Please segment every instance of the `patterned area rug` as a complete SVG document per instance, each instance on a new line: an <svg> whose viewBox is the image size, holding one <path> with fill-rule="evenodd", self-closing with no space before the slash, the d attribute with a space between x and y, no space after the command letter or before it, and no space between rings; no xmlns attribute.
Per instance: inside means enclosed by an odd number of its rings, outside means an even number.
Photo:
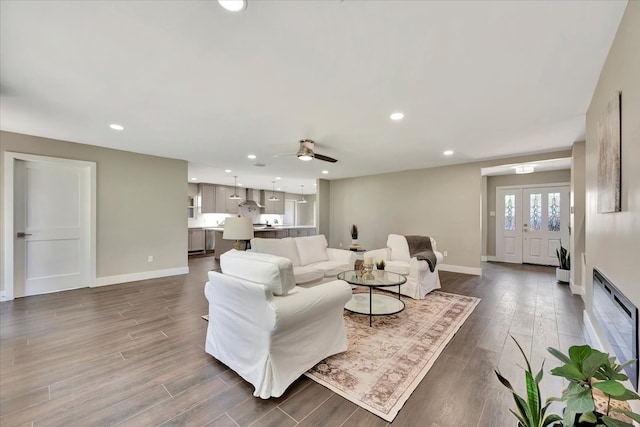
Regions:
<svg viewBox="0 0 640 427"><path fill-rule="evenodd" d="M423 300L404 298L405 310L395 315L373 317L373 326L369 328L369 316L345 312L345 321L350 348L346 352L327 358L308 371L305 375L388 422L392 421L443 350L480 301L476 298L434 291Z"/></svg>

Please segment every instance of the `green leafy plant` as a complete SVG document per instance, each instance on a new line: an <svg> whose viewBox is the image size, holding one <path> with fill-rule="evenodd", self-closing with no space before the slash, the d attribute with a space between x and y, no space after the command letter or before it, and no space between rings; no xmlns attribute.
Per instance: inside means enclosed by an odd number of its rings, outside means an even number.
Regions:
<svg viewBox="0 0 640 427"><path fill-rule="evenodd" d="M357 225L353 224L351 227L350 231L352 239L355 240L359 239L358 238L358 229Z"/></svg>
<svg viewBox="0 0 640 427"><path fill-rule="evenodd" d="M499 380L512 394L516 405L517 412L511 409L509 410L518 420L519 427L543 427L548 426L555 422L563 420L558 414L546 414L548 407L555 399L549 397L542 406L539 384L543 376L544 361L542 364L540 371L534 376L529 360L520 345L515 338L511 337L516 344L522 355L526 364L525 374L526 384L526 398L521 396L515 391L510 383L498 370L494 370Z"/></svg>
<svg viewBox="0 0 640 427"><path fill-rule="evenodd" d="M384 270L386 265L384 259L380 260L381 261L376 262L376 266L378 270Z"/></svg>
<svg viewBox="0 0 640 427"><path fill-rule="evenodd" d="M562 244L559 246L561 247L556 249L556 253L559 263L559 268L563 270L570 270L570 254L567 249L562 246Z"/></svg>
<svg viewBox="0 0 640 427"><path fill-rule="evenodd" d="M549 353L565 364L551 370L551 374L565 378L569 383L560 400L565 402L564 421L564 426L595 426L618 427L633 427L633 425L611 417L611 412L619 412L636 421L640 422L640 415L633 412L610 407L610 403L612 399L623 401L640 399L636 393L626 388L621 382L629 379L622 371L625 367L637 361L632 360L620 365L616 363L614 358L587 345L569 347L568 356L554 348L548 348ZM599 390L606 396L608 405L605 413L597 412L593 394L594 388Z"/></svg>

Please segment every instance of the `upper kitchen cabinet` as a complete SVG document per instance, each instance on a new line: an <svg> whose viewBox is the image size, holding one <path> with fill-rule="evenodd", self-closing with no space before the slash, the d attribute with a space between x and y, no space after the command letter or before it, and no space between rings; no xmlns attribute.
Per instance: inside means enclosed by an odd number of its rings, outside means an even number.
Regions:
<svg viewBox="0 0 640 427"><path fill-rule="evenodd" d="M201 213L216 213L221 211L216 210L217 206L216 205L217 194L216 193L216 186L211 184L200 184Z"/></svg>
<svg viewBox="0 0 640 427"><path fill-rule="evenodd" d="M235 191L234 187L221 186L217 185L219 186L215 186L215 202L214 213L222 213L239 214L239 204L243 202L244 196L244 191L238 190L238 195L242 196L242 200L234 200L229 198Z"/></svg>
<svg viewBox="0 0 640 427"><path fill-rule="evenodd" d="M197 184L188 183L188 187L187 208L187 214L188 218L195 218L197 215L197 202L199 189Z"/></svg>
<svg viewBox="0 0 640 427"><path fill-rule="evenodd" d="M263 190L261 199L264 207L264 214L276 214L283 215L285 212L285 196L284 192L275 192ZM274 201L268 199L274 195L280 200Z"/></svg>

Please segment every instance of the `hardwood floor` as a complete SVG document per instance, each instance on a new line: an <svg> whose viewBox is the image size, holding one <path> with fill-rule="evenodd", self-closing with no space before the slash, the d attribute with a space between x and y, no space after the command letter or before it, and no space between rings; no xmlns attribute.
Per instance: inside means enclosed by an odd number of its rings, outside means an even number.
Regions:
<svg viewBox="0 0 640 427"><path fill-rule="evenodd" d="M0 303L0 426L220 426L386 426L386 422L305 377L301 377L281 398L265 400L252 397L252 387L203 351L207 322L199 316L207 313L207 302L203 294L206 272L217 267L212 256L189 259L190 275L31 297ZM554 269L545 267L485 263L483 277L441 272L443 291L480 297L482 301L430 370L393 422L392 426L514 426L516 421L507 410L514 404L492 372L496 367L522 391L524 384L520 354L508 336L513 334L531 357L535 370L546 357L543 393L558 395L563 383L548 373L555 362L544 348L554 346L565 350L571 345L583 342L582 299L569 293L568 286L555 283Z"/></svg>

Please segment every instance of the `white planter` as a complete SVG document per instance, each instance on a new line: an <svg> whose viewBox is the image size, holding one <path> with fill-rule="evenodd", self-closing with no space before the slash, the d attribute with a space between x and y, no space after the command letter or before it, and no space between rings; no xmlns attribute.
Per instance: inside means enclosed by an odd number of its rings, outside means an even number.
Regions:
<svg viewBox="0 0 640 427"><path fill-rule="evenodd" d="M358 244L358 240L356 239L352 239L351 244L353 245L351 246L356 246Z"/></svg>
<svg viewBox="0 0 640 427"><path fill-rule="evenodd" d="M558 282L567 283L569 283L570 279L570 270L560 269L561 268L556 268L556 278Z"/></svg>

